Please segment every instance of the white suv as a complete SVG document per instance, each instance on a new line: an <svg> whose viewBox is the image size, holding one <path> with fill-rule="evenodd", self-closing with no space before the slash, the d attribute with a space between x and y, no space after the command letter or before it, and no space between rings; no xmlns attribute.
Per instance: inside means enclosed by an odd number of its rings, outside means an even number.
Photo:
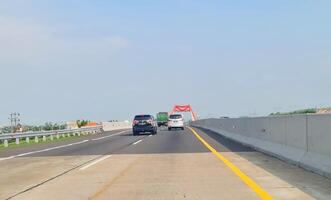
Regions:
<svg viewBox="0 0 331 200"><path fill-rule="evenodd" d="M168 129L169 131L173 129L174 128L179 128L183 130L184 130L184 122L183 115L181 114L172 114L169 116L168 125Z"/></svg>

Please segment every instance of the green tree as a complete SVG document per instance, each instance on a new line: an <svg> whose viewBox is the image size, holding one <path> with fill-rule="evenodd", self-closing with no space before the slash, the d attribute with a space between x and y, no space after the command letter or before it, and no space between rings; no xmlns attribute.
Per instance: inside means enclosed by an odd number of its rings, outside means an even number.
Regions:
<svg viewBox="0 0 331 200"><path fill-rule="evenodd" d="M90 121L88 120L77 120L77 122L76 122L78 127L80 128L87 125Z"/></svg>

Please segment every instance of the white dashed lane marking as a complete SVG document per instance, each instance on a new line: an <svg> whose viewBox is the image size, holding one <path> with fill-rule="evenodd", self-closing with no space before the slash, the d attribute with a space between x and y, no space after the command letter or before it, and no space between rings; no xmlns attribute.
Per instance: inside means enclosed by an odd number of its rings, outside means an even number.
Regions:
<svg viewBox="0 0 331 200"><path fill-rule="evenodd" d="M85 170L90 167L97 164L98 163L102 161L111 157L113 155L106 155L108 156L104 156L97 160L79 169L81 170Z"/></svg>
<svg viewBox="0 0 331 200"><path fill-rule="evenodd" d="M139 140L135 142L131 145L135 145L143 141L141 140Z"/></svg>

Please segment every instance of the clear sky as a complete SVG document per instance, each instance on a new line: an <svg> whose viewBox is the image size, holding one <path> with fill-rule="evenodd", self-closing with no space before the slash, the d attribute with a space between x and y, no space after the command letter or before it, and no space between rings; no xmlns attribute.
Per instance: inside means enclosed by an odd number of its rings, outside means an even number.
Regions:
<svg viewBox="0 0 331 200"><path fill-rule="evenodd" d="M327 0L236 0L190 1L186 0L168 1L120 0L116 1L100 0L1 0L0 5L0 124L8 124L9 112L21 112L25 123L42 123L46 121L63 121L81 118L93 120L129 119L136 113L153 113L170 110L174 104L191 104L201 117L264 115L277 111L284 111L317 106L331 106L331 24L331 1Z"/></svg>

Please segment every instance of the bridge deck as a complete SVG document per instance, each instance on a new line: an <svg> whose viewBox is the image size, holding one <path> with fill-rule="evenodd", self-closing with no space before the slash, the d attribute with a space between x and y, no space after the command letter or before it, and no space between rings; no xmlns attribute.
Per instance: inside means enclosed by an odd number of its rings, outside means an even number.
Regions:
<svg viewBox="0 0 331 200"><path fill-rule="evenodd" d="M84 136L74 140L27 147L20 149L13 149L0 152L0 187L0 199L144 199L259 199L258 194L202 143L197 138L190 130L180 131L160 131L157 136L142 135L133 137L130 131L117 134L119 131L108 132L102 135ZM196 129L197 133L211 146L268 194L277 199L331 199L331 181L325 178L261 153L208 131ZM10 157L23 153L30 153L19 157ZM64 146L60 148L50 149L57 146Z"/></svg>

